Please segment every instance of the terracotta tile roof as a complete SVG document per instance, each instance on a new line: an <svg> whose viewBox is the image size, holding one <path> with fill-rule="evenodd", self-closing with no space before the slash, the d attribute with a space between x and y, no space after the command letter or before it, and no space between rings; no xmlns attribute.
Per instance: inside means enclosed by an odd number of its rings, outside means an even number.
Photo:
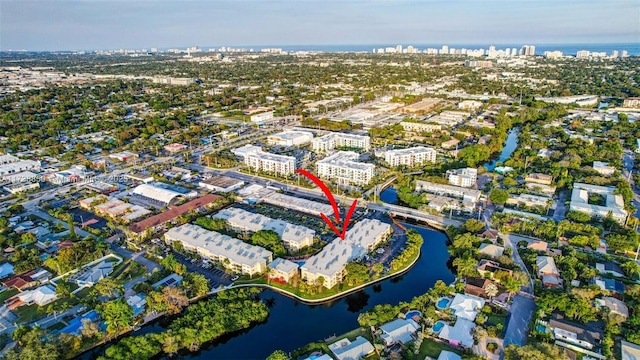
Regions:
<svg viewBox="0 0 640 360"><path fill-rule="evenodd" d="M17 275L2 282L2 285L8 288L14 287L20 290L25 287L35 282L34 280L30 277L36 273L33 269L32 271L27 272Z"/></svg>
<svg viewBox="0 0 640 360"><path fill-rule="evenodd" d="M208 194L201 197L181 205L169 207L169 209L162 213L151 217L136 223L129 226L129 230L138 234L148 229L167 222L191 210L199 208L207 205L222 198L220 195Z"/></svg>

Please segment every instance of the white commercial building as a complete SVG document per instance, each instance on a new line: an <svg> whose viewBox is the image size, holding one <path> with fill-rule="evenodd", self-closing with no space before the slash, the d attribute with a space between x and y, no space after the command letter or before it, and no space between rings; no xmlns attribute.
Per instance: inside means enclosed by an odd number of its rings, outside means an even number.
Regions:
<svg viewBox="0 0 640 360"><path fill-rule="evenodd" d="M469 117L469 113L457 111L443 111L443 112L427 119L428 122L434 122L441 125L446 126L454 126L463 122Z"/></svg>
<svg viewBox="0 0 640 360"><path fill-rule="evenodd" d="M333 209L331 205L301 198L296 197L274 192L273 192L263 197L260 200L267 203L292 210L310 214L316 216L320 216L320 214L324 214L330 218L333 214Z"/></svg>
<svg viewBox="0 0 640 360"><path fill-rule="evenodd" d="M594 161L593 164L593 169L597 172L605 176L609 176L613 174L616 170L615 167L610 166L607 162Z"/></svg>
<svg viewBox="0 0 640 360"><path fill-rule="evenodd" d="M274 219L238 208L225 208L213 216L213 218L222 219L226 220L230 226L238 230L256 232L262 230L271 230L277 233L281 238L286 248L290 250L296 251L304 247L313 245L315 231L300 225L291 224L282 220Z"/></svg>
<svg viewBox="0 0 640 360"><path fill-rule="evenodd" d="M332 155L321 160L316 163L317 173L318 176L325 179L335 179L340 184L348 184L350 183L363 185L369 183L375 172L375 165L366 163L356 162L359 158L359 154L349 151L340 151Z"/></svg>
<svg viewBox="0 0 640 360"><path fill-rule="evenodd" d="M10 163L14 163L20 161L20 160L18 157L8 154L4 155L0 155L0 165L8 164Z"/></svg>
<svg viewBox="0 0 640 360"><path fill-rule="evenodd" d="M341 133L331 133L312 140L312 150L316 152L326 152L332 150L337 147L348 148L355 148L367 151L370 149L370 136L365 136Z"/></svg>
<svg viewBox="0 0 640 360"><path fill-rule="evenodd" d="M15 174L26 171L38 171L41 169L41 165L39 161L29 160L20 160L18 161L13 161L5 163L0 166L0 176L5 176ZM15 157L6 154L3 158L10 160Z"/></svg>
<svg viewBox="0 0 640 360"><path fill-rule="evenodd" d="M303 131L285 131L280 133L268 136L267 141L269 145L288 146L299 146L308 143L312 141L314 136L311 132Z"/></svg>
<svg viewBox="0 0 640 360"><path fill-rule="evenodd" d="M442 184L419 180L416 180L416 191L420 192L421 191L430 193L442 196L450 197L462 199L466 202L476 204L480 199L481 191L460 187L449 185Z"/></svg>
<svg viewBox="0 0 640 360"><path fill-rule="evenodd" d="M622 195L614 194L616 187L608 187L592 185L580 183L574 183L569 210L581 212L597 218L604 218L610 214L618 223L624 223L627 217L627 213L624 208L624 201ZM589 204L589 194L598 194L605 198L604 205Z"/></svg>
<svg viewBox="0 0 640 360"><path fill-rule="evenodd" d="M458 103L458 108L462 110L473 110L477 109L481 107L483 103L479 101L471 100L465 100Z"/></svg>
<svg viewBox="0 0 640 360"><path fill-rule="evenodd" d="M337 238L326 246L317 254L310 257L301 268L301 277L311 283L316 283L318 278L322 277L324 279L323 286L327 288L331 288L343 280L345 273L345 268L348 262L359 260L372 250L379 244L385 240L392 231L391 226L378 220L366 219L357 223L347 232L344 240Z"/></svg>
<svg viewBox="0 0 640 360"><path fill-rule="evenodd" d="M251 121L257 123L261 123L270 120L274 118L273 111L268 111L270 112L266 112L253 115L250 116Z"/></svg>
<svg viewBox="0 0 640 360"><path fill-rule="evenodd" d="M256 152L262 151L262 148L258 146L252 145L244 145L244 146L231 150L231 152L239 158L243 160L245 160L248 155L258 153Z"/></svg>
<svg viewBox="0 0 640 360"><path fill-rule="evenodd" d="M156 183L142 184L138 186L132 191L132 195L138 197L165 205L169 205L175 200L180 197L187 198L194 198L199 195L196 191L160 182L154 182Z"/></svg>
<svg viewBox="0 0 640 360"><path fill-rule="evenodd" d="M455 169L446 171L447 178L449 183L456 186L467 187L473 187L476 183L478 170L474 168L464 168L462 169Z"/></svg>
<svg viewBox="0 0 640 360"><path fill-rule="evenodd" d="M436 161L436 152L433 148L429 148L421 146L417 147L387 151L384 153L385 161L392 166L399 166L403 165L411 167L424 164L428 162L435 163Z"/></svg>
<svg viewBox="0 0 640 360"><path fill-rule="evenodd" d="M244 274L252 275L264 272L267 268L267 264L273 260L272 256L272 252L261 247L248 244L241 241L222 234L204 229L196 225L190 224L186 224L167 231L164 236L167 243L179 242L187 250L196 253L205 258L224 264L228 268L236 272Z"/></svg>
<svg viewBox="0 0 640 360"><path fill-rule="evenodd" d="M246 165L254 170L276 174L287 175L294 173L296 161L295 157L273 154L262 151L256 151L258 152L251 153L246 156L244 160Z"/></svg>
<svg viewBox="0 0 640 360"><path fill-rule="evenodd" d="M438 131L442 129L442 125L425 122L411 121L404 120L400 124L404 129L405 131L418 132L431 132Z"/></svg>

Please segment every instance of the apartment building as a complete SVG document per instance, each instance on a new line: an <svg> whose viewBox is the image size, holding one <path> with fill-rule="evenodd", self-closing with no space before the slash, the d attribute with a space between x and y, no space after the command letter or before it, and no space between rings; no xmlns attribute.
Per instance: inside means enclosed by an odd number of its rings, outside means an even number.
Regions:
<svg viewBox="0 0 640 360"><path fill-rule="evenodd" d="M223 264L229 269L235 272L243 274L252 275L258 274L267 270L267 264L273 260L273 256L272 252L258 246L251 245L225 235L191 224L187 224L171 229L164 234L165 241L170 244L176 242L181 243L185 250L198 254L204 258Z"/></svg>
<svg viewBox="0 0 640 360"><path fill-rule="evenodd" d="M312 150L316 152L327 152L336 148L336 147L361 149L367 152L370 148L370 136L365 136L341 133L331 133L312 140Z"/></svg>
<svg viewBox="0 0 640 360"><path fill-rule="evenodd" d="M26 171L37 171L41 170L41 165L39 161L27 160L23 160L13 161L14 156L8 155L3 156L5 162L0 167L0 176L5 176L15 174Z"/></svg>
<svg viewBox="0 0 640 360"><path fill-rule="evenodd" d="M273 154L266 152L260 150L246 155L244 159L247 166L254 170L272 173L274 174L287 175L294 173L296 161L295 157Z"/></svg>
<svg viewBox="0 0 640 360"><path fill-rule="evenodd" d="M435 163L436 161L436 152L433 148L429 148L421 146L417 147L386 151L384 154L385 161L392 166L399 166L403 165L412 167L413 166L422 165L428 162Z"/></svg>
<svg viewBox="0 0 640 360"><path fill-rule="evenodd" d="M611 175L615 172L616 168L611 166L606 162L594 161L592 166L594 170L602 175L606 176L610 176Z"/></svg>
<svg viewBox="0 0 640 360"><path fill-rule="evenodd" d="M369 183L375 172L375 165L371 164L358 162L359 154L349 151L339 151L328 157L316 162L317 174L320 178L329 179L335 179L340 184L356 184L363 185Z"/></svg>
<svg viewBox="0 0 640 360"><path fill-rule="evenodd" d="M238 208L225 208L213 216L213 218L222 219L226 220L230 226L239 231L247 231L256 232L262 230L271 230L275 232L280 236L285 247L290 250L296 251L304 247L313 245L315 231L303 226L292 224L282 220L269 218L269 217L254 213Z"/></svg>
<svg viewBox="0 0 640 360"><path fill-rule="evenodd" d="M366 219L357 223L347 232L344 240L337 238L332 242L323 248L321 252L310 257L301 268L301 278L310 283L316 283L321 276L324 279L323 286L329 289L342 281L345 274L345 268L348 262L361 259L369 252L375 249L376 246L385 240L392 231L391 226L378 220Z"/></svg>
<svg viewBox="0 0 640 360"><path fill-rule="evenodd" d="M446 174L448 181L451 185L463 187L467 188L472 187L476 184L478 170L474 168L465 168L461 169L446 170Z"/></svg>
<svg viewBox="0 0 640 360"><path fill-rule="evenodd" d="M622 196L614 193L616 187L609 187L592 185L581 183L574 183L569 210L572 211L578 211L589 215L593 217L604 218L610 214L618 223L624 223L627 217L627 213L624 208L624 201ZM597 194L605 198L604 204L595 204L590 202L590 194Z"/></svg>
<svg viewBox="0 0 640 360"><path fill-rule="evenodd" d="M288 146L299 146L308 143L312 141L314 136L311 132L301 131L285 131L280 133L271 135L267 138L267 142L269 145Z"/></svg>
<svg viewBox="0 0 640 360"><path fill-rule="evenodd" d="M416 180L416 191L421 192L426 192L442 196L450 197L459 199L463 199L463 201L475 204L480 200L481 195L481 191L455 186L442 184L419 180Z"/></svg>

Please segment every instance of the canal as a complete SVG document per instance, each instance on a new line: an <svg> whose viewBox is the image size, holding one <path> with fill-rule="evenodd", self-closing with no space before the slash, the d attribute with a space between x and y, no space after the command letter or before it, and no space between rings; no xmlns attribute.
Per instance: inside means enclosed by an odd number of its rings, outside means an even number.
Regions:
<svg viewBox="0 0 640 360"><path fill-rule="evenodd" d="M270 290L263 291L259 296L271 308L267 321L244 331L223 337L204 346L199 352L182 354L180 358L191 359L264 359L277 348L288 352L312 342L318 341L333 335L338 335L358 327L357 318L360 313L380 304L396 304L403 301L409 302L413 297L423 294L431 288L438 279L448 284L455 279L447 264L449 257L446 246L447 239L445 234L436 230L404 224L409 228L414 228L423 236L424 242L419 260L408 272L395 278L389 279L337 300L319 305L307 305ZM162 331L166 325L162 321L139 330L135 335ZM94 358L103 353L104 348L99 348L89 353L85 353L81 358L86 359Z"/></svg>
<svg viewBox="0 0 640 360"><path fill-rule="evenodd" d="M512 128L509 132L505 143L499 158L492 161L483 165L488 171L492 171L496 167L498 162L503 162L509 158L517 146L518 142L519 128Z"/></svg>

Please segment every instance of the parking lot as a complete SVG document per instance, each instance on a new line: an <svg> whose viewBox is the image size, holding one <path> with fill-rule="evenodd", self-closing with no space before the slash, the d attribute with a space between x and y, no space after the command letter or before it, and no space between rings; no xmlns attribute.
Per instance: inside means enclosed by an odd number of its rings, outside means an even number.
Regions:
<svg viewBox="0 0 640 360"><path fill-rule="evenodd" d="M222 285L225 286L233 283L234 275L226 273L225 271L212 267L206 268L209 266L201 260L194 261L190 258L176 252L172 252L172 255L181 263L185 265L188 271L202 274L209 280L211 290Z"/></svg>

